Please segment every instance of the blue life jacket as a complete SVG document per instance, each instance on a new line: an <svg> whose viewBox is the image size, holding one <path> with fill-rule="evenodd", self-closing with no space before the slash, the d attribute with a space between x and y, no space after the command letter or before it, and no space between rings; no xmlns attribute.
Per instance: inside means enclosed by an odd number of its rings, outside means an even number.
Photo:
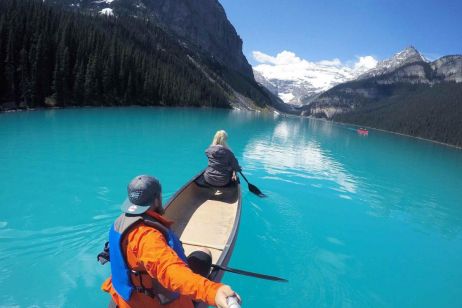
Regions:
<svg viewBox="0 0 462 308"><path fill-rule="evenodd" d="M167 290L155 279L151 277L144 271L135 271L129 268L122 246L122 241L125 235L137 225L141 223L159 230L164 236L168 244L186 264L187 260L181 242L174 232L152 217L147 215L131 215L123 213L114 223L109 232L109 249L112 278L112 284L116 291L125 301L129 301L133 291L137 291L158 299L161 304L166 304L171 302L179 297L178 293ZM147 277L152 280L152 288L145 288L142 283L142 276ZM140 285L135 286L131 280L131 274L139 277L139 281Z"/></svg>

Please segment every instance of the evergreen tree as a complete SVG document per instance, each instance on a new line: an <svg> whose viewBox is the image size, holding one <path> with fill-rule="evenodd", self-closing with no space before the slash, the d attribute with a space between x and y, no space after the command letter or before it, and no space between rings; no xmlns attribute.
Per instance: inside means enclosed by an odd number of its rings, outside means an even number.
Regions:
<svg viewBox="0 0 462 308"><path fill-rule="evenodd" d="M82 105L84 101L85 97L85 75L86 69L84 64L82 63L79 65L76 63L74 71L75 71L75 79L73 89L74 95L74 99L77 104Z"/></svg>
<svg viewBox="0 0 462 308"><path fill-rule="evenodd" d="M30 72L29 57L27 51L23 48L20 53L20 63L21 81L21 85L22 99L25 105L26 106L30 105L31 99L32 99L31 95L32 91L30 79Z"/></svg>
<svg viewBox="0 0 462 308"><path fill-rule="evenodd" d="M91 56L88 63L86 70L85 77L85 81L84 88L85 98L89 103L96 104L99 97L99 93L97 75L97 63L96 56Z"/></svg>
<svg viewBox="0 0 462 308"><path fill-rule="evenodd" d="M32 106L38 106L43 104L45 95L43 77L44 71L45 73L44 66L45 49L44 47L43 36L44 35L40 34L35 47L35 55L31 62L32 62L32 71L31 75L32 75L31 81L32 93L31 97L32 99Z"/></svg>
<svg viewBox="0 0 462 308"><path fill-rule="evenodd" d="M6 66L5 65L5 60L6 56L4 50L5 44L7 41L7 31L5 21L5 16L3 15L1 16L0 17L0 99L5 97L5 93L8 89L8 87L6 83L5 70Z"/></svg>
<svg viewBox="0 0 462 308"><path fill-rule="evenodd" d="M63 55L61 50L58 50L57 54L56 52L56 57L54 73L53 82L53 89L54 93L53 96L56 101L57 105L62 105L64 100L64 84L62 60L63 60Z"/></svg>
<svg viewBox="0 0 462 308"><path fill-rule="evenodd" d="M70 55L69 48L67 47L66 46L62 55L63 58L61 60L62 68L63 90L63 105L68 105L69 103L68 102L72 100L72 71L70 61Z"/></svg>

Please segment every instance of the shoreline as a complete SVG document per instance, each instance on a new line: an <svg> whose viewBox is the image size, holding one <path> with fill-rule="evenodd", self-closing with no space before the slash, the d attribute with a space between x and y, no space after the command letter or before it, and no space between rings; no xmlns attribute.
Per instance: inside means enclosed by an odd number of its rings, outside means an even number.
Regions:
<svg viewBox="0 0 462 308"><path fill-rule="evenodd" d="M373 130L396 135L407 137L437 144L445 146L459 150L462 150L462 146L455 145L434 140L416 136L406 134L377 128L361 125L359 125L351 123L334 121L325 120L325 121L334 123L345 126L352 126L366 128L369 130ZM325 119L321 119L319 120L323 120Z"/></svg>
<svg viewBox="0 0 462 308"><path fill-rule="evenodd" d="M406 134L373 127L344 122L329 120L323 118L319 118L308 116L297 115L270 109L266 111L269 113L276 113L281 116L288 116L293 117L310 119L320 121L332 123L344 126L363 127L369 130L373 130L386 133L417 139L422 141L429 142L455 149L462 150L462 146L455 145L421 137ZM21 108L12 109L4 110L0 110L0 114L5 113L9 113L33 111L43 110L66 109L98 108L121 108L132 107L155 108L173 108L214 109L237 110L243 111L242 109L233 107L229 108L222 108L203 106L161 106L163 105L155 106L132 105L116 106L95 106L90 105L86 106L76 106L54 107ZM255 112L259 113L265 110L246 110L245 111Z"/></svg>
<svg viewBox="0 0 462 308"><path fill-rule="evenodd" d="M207 109L230 110L241 110L236 108L224 108L205 106L177 106L155 105L148 105L150 106L132 104L134 105L115 105L111 106L107 105L101 106L90 105L78 106L63 106L47 107L25 108L20 108L4 110L0 110L0 114L5 113L27 112L32 111L60 110L71 109L83 109L106 108L128 108L132 107L151 108L182 108L203 109ZM254 111L253 109L248 111Z"/></svg>

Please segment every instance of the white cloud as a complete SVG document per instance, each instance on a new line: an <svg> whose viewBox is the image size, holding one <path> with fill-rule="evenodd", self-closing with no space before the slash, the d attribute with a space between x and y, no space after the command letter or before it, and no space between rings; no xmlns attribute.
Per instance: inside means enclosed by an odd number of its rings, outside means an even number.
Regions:
<svg viewBox="0 0 462 308"><path fill-rule="evenodd" d="M361 70L363 71L371 69L375 67L377 67L376 66L378 62L374 57L370 56L361 56L357 57L357 62L353 65L354 70Z"/></svg>
<svg viewBox="0 0 462 308"><path fill-rule="evenodd" d="M259 51L253 51L253 55L254 59L260 63L268 63L275 64L275 58L263 53Z"/></svg>
<svg viewBox="0 0 462 308"><path fill-rule="evenodd" d="M329 60L322 60L317 63L321 65L332 66L341 66L342 64L340 59L336 58L335 59Z"/></svg>
<svg viewBox="0 0 462 308"><path fill-rule="evenodd" d="M288 51L283 51L280 53L276 55L276 57L271 56L259 51L254 51L253 54L253 58L260 63L266 64L281 65L286 65L297 64L303 61L301 59L295 55L295 53Z"/></svg>

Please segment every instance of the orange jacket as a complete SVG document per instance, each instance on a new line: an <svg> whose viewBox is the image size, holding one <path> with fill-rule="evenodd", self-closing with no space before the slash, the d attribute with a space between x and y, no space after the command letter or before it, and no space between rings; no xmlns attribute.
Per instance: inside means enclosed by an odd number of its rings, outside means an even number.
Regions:
<svg viewBox="0 0 462 308"><path fill-rule="evenodd" d="M114 301L119 308L153 307L166 308L186 308L193 307L192 300L197 300L205 302L209 305L216 306L215 297L217 290L222 284L213 282L203 277L192 272L189 268L168 245L162 233L156 229L142 224L140 224L130 231L121 245L126 246L125 251L129 268L140 271L145 271L167 289L180 293L180 297L171 303L166 305L162 305L154 298L138 292L133 292L129 302L125 302L123 298L118 295L112 285L111 276L106 280L101 287L103 291L110 293ZM147 213L165 225L169 227L172 223L160 215L152 211L148 211ZM150 279L143 279L143 283L146 287L150 287L151 283ZM138 278L132 275L132 280L135 284Z"/></svg>

